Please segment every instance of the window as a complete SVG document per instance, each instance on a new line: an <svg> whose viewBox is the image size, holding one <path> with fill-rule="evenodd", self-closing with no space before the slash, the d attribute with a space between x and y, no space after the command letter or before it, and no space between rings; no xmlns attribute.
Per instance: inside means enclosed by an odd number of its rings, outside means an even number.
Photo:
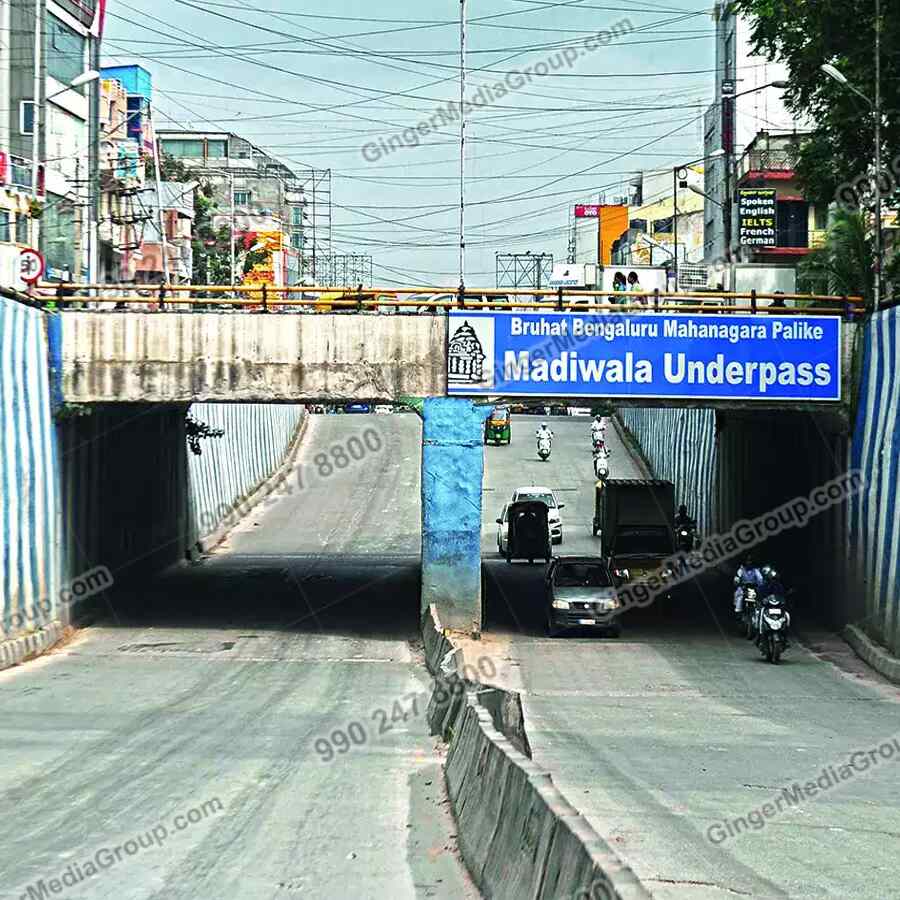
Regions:
<svg viewBox="0 0 900 900"><path fill-rule="evenodd" d="M673 216L668 217L657 220L653 223L653 232L657 234L665 233L666 234L671 234L673 229Z"/></svg>
<svg viewBox="0 0 900 900"><path fill-rule="evenodd" d="M808 220L808 202L800 200L783 200L777 202L777 212L776 216L777 230L776 245L780 247L809 247Z"/></svg>
<svg viewBox="0 0 900 900"><path fill-rule="evenodd" d="M227 141L223 140L207 140L207 156L214 158L227 158Z"/></svg>
<svg viewBox="0 0 900 900"><path fill-rule="evenodd" d="M25 135L32 135L34 127L34 104L33 100L24 100L20 102L20 113L19 117L20 127L20 134Z"/></svg>
<svg viewBox="0 0 900 900"><path fill-rule="evenodd" d="M251 201L251 192L248 190L234 190L234 203L238 206L248 206Z"/></svg>
<svg viewBox="0 0 900 900"><path fill-rule="evenodd" d="M204 158L203 146L204 142L201 140L162 140L161 142L163 153L170 155L175 158Z"/></svg>
<svg viewBox="0 0 900 900"><path fill-rule="evenodd" d="M47 21L46 44L46 69L48 74L63 84L68 84L85 71L85 38L60 20L49 14ZM73 89L83 93L84 86Z"/></svg>
<svg viewBox="0 0 900 900"><path fill-rule="evenodd" d="M0 242L10 242L11 238L10 229L10 212L4 209L0 209Z"/></svg>
<svg viewBox="0 0 900 900"><path fill-rule="evenodd" d="M28 244L29 240L28 230L29 220L23 213L17 213L15 224L16 243L21 244Z"/></svg>
<svg viewBox="0 0 900 900"><path fill-rule="evenodd" d="M295 231L291 233L290 239L291 247L298 250L302 250L304 246L303 232Z"/></svg>
<svg viewBox="0 0 900 900"><path fill-rule="evenodd" d="M303 207L291 207L291 224L295 227L302 227L303 223Z"/></svg>

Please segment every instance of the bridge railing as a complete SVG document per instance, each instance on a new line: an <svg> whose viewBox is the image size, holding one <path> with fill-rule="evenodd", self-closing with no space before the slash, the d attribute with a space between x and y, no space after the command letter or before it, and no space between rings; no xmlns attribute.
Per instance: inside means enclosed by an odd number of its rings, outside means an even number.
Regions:
<svg viewBox="0 0 900 900"><path fill-rule="evenodd" d="M694 291L690 292L634 291L613 293L605 290L538 289L489 289L467 288L463 294L458 288L403 287L351 289L325 286L274 287L270 285L149 285L41 283L31 294L32 301L48 308L94 308L101 312L113 308L143 307L188 311L211 308L255 312L333 312L399 314L432 314L451 309L527 311L565 311L582 314L638 313L652 311L671 313L718 313L780 315L804 314L858 316L867 312L861 296L784 293Z"/></svg>

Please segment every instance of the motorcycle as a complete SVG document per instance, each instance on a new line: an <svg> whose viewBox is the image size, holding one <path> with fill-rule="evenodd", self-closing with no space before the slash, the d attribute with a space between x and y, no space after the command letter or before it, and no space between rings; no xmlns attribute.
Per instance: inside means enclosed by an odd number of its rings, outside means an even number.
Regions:
<svg viewBox="0 0 900 900"><path fill-rule="evenodd" d="M787 636L787 631L790 626L790 615L786 607L785 597L777 594L770 594L763 599L757 614L757 633L756 644L762 655L771 663L778 664L781 655L788 645Z"/></svg>
<svg viewBox="0 0 900 900"><path fill-rule="evenodd" d="M740 588L743 593L742 610L740 614L740 626L742 634L749 640L756 635L757 605L758 599L756 586L751 584L743 584Z"/></svg>
<svg viewBox="0 0 900 900"><path fill-rule="evenodd" d="M610 475L609 465L606 454L602 453L595 453L593 461L594 465L595 477L600 480L605 481Z"/></svg>
<svg viewBox="0 0 900 900"><path fill-rule="evenodd" d="M549 459L551 451L551 438L548 436L540 436L537 440L537 454L542 461L545 461Z"/></svg>
<svg viewBox="0 0 900 900"><path fill-rule="evenodd" d="M696 530L694 526L679 525L676 530L676 542L679 550L685 552L691 552L694 548L696 537Z"/></svg>

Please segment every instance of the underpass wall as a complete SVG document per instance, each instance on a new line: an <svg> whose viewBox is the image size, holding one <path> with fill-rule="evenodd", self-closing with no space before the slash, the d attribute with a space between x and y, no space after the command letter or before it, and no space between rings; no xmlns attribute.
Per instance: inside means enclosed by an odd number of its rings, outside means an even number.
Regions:
<svg viewBox="0 0 900 900"><path fill-rule="evenodd" d="M651 467L655 477L672 481L675 486L677 504L684 503L692 516L696 517L701 534L708 532L715 524L715 466L716 454L715 431L715 414L712 410L698 409L658 409L624 408L619 411L620 418L637 441Z"/></svg>
<svg viewBox="0 0 900 900"><path fill-rule="evenodd" d="M59 630L51 625L58 615L62 576L58 555L56 455L47 369L48 345L43 313L0 296L0 670L33 652L39 652L59 638Z"/></svg>
<svg viewBox="0 0 900 900"><path fill-rule="evenodd" d="M900 512L900 417L900 307L874 315L866 331L858 411L853 438L851 461L863 474L864 488L851 502L849 540L852 589L865 600L858 623L872 638L885 645L895 656L900 656L900 524L897 517Z"/></svg>
<svg viewBox="0 0 900 900"><path fill-rule="evenodd" d="M188 455L188 469L194 520L198 538L205 538L237 520L245 504L258 487L280 467L296 441L306 418L305 408L299 405L197 403L190 408L191 417L213 428L224 430L224 436L201 441L201 455Z"/></svg>

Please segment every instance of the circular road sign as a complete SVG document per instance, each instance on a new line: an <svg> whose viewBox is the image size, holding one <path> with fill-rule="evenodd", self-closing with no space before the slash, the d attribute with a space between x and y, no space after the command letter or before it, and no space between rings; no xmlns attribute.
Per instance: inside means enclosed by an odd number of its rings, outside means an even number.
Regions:
<svg viewBox="0 0 900 900"><path fill-rule="evenodd" d="M19 262L19 276L21 280L27 284L33 285L40 279L44 272L45 268L45 262L44 258L40 252L34 249L26 248L21 251Z"/></svg>

